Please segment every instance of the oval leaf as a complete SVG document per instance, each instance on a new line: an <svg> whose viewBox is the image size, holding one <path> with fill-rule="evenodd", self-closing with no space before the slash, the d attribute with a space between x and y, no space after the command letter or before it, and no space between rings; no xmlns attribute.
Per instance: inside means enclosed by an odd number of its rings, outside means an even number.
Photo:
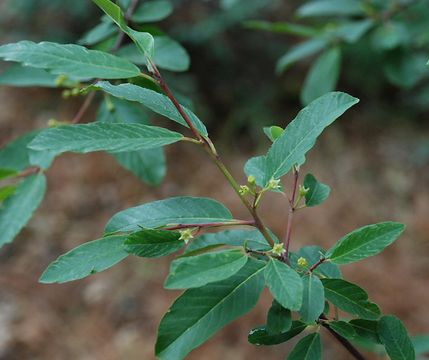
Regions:
<svg viewBox="0 0 429 360"><path fill-rule="evenodd" d="M394 222L385 222L366 226L365 226L350 233L338 241L326 254L326 258L332 262L338 264L346 264L355 262L378 254L397 239L405 229L405 225Z"/></svg>
<svg viewBox="0 0 429 360"><path fill-rule="evenodd" d="M291 329L292 323L291 311L283 307L275 300L273 300L272 304L268 312L267 319L266 329L269 334L281 334Z"/></svg>
<svg viewBox="0 0 429 360"><path fill-rule="evenodd" d="M316 321L322 313L324 309L325 305L325 298L324 289L323 285L318 277L312 274L302 277L303 285L304 285L302 306L299 312L301 316L301 320L306 323L311 323Z"/></svg>
<svg viewBox="0 0 429 360"><path fill-rule="evenodd" d="M287 358L289 360L321 360L321 355L322 347L319 333L313 333L303 338L297 343L292 351Z"/></svg>
<svg viewBox="0 0 429 360"><path fill-rule="evenodd" d="M187 290L173 304L160 323L155 351L158 358L168 360L184 359L189 352L203 343L220 329L232 321L250 311L256 305L264 286L263 271L266 263L249 259L246 265L237 273L230 278L221 282L213 283L200 288Z"/></svg>
<svg viewBox="0 0 429 360"><path fill-rule="evenodd" d="M303 296L303 284L301 278L296 271L284 263L274 259L271 259L266 268L265 273L266 283L275 299L284 307L293 311L297 311L301 308Z"/></svg>
<svg viewBox="0 0 429 360"><path fill-rule="evenodd" d="M34 43L30 41L22 41L17 43L7 44L0 47L0 58L9 61L16 61L28 66L45 69L54 74L63 74L72 78L81 79L99 78L106 79L118 79L134 77L140 74L139 68L127 60L98 50L89 50L82 46L71 44L61 44L49 42Z"/></svg>
<svg viewBox="0 0 429 360"><path fill-rule="evenodd" d="M124 247L125 251L137 256L152 258L166 256L182 248L185 244L184 240L180 240L180 233L178 232L163 230L142 230L128 236L124 243Z"/></svg>
<svg viewBox="0 0 429 360"><path fill-rule="evenodd" d="M287 341L299 334L308 326L300 321L293 321L290 330L280 334L273 334L269 333L267 329L263 326L253 329L249 332L248 339L249 343L256 345L276 345Z"/></svg>
<svg viewBox="0 0 429 360"><path fill-rule="evenodd" d="M62 283L83 278L101 271L106 270L127 257L128 253L123 250L123 242L127 236L109 236L100 239L85 243L73 249L60 257L48 266L38 281L44 283Z"/></svg>
<svg viewBox="0 0 429 360"><path fill-rule="evenodd" d="M103 151L116 152L133 151L156 148L179 141L184 137L180 134L163 128L139 124L121 124L99 123L89 123L91 124L68 125L44 130L29 144L28 148L38 151L45 151L49 150L58 154L69 151L80 153L86 153L96 151Z"/></svg>
<svg viewBox="0 0 429 360"><path fill-rule="evenodd" d="M240 250L234 249L193 256L180 258L172 262L170 268L170 272L164 286L168 289L183 289L200 287L209 283L223 280L233 275L243 267L247 261L247 256Z"/></svg>
<svg viewBox="0 0 429 360"><path fill-rule="evenodd" d="M188 224L199 224L217 222L226 222L232 220L232 213L220 203L214 200L208 198L186 197L174 197L168 199L156 201L121 211L112 217L106 226L105 232L110 233L120 231L135 231L140 229L140 227L149 228L154 228L167 225Z"/></svg>
<svg viewBox="0 0 429 360"><path fill-rule="evenodd" d="M371 320L376 319L380 316L380 309L376 304L369 301L367 293L363 289L356 285L341 279L321 279L322 282L325 289L325 294L326 298L340 309L344 311L362 318Z"/></svg>
<svg viewBox="0 0 429 360"><path fill-rule="evenodd" d="M310 207L318 205L324 202L328 197L331 191L330 187L320 182L311 174L307 174L304 179L304 187L310 190L305 194L305 202L306 206Z"/></svg>
<svg viewBox="0 0 429 360"><path fill-rule="evenodd" d="M385 347L387 353L391 360L414 360L416 357L414 347L409 337L406 329L401 320L395 316L389 315L391 316L384 316L380 319L378 329L380 338Z"/></svg>
<svg viewBox="0 0 429 360"><path fill-rule="evenodd" d="M13 195L7 197L0 208L0 247L7 243L11 242L14 238L29 221L33 213L38 207L43 199L46 189L46 179L44 175L40 173L39 174L30 176L20 183L14 191Z"/></svg>

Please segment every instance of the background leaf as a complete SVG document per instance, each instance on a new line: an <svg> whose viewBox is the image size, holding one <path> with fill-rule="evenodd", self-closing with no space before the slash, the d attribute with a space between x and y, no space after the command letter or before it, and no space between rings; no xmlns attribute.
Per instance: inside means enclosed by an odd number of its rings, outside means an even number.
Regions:
<svg viewBox="0 0 429 360"><path fill-rule="evenodd" d="M272 304L268 312L267 316L267 320L266 329L269 334L281 334L291 329L292 323L291 311L283 307L275 300L273 300Z"/></svg>
<svg viewBox="0 0 429 360"><path fill-rule="evenodd" d="M189 352L203 343L220 329L232 321L248 312L255 306L264 287L263 271L265 263L250 258L246 265L237 273L230 278L224 281L210 284L200 288L187 290L177 299L163 318L160 324L156 346L156 354L158 358L167 360L183 359Z"/></svg>
<svg viewBox="0 0 429 360"><path fill-rule="evenodd" d="M358 0L321 0L309 2L303 5L297 10L297 15L301 17L330 16L355 16L364 15L363 4Z"/></svg>
<svg viewBox="0 0 429 360"><path fill-rule="evenodd" d="M109 236L103 238L85 243L73 249L60 257L49 265L40 278L38 282L45 283L62 283L83 278L96 273L107 269L126 258L129 254L123 250L123 242L127 236Z"/></svg>
<svg viewBox="0 0 429 360"><path fill-rule="evenodd" d="M300 257L304 258L310 266L316 263L326 252L324 249L319 246L304 246L295 253L291 253L290 257L292 265L299 269L297 261ZM314 273L330 278L342 278L341 272L338 266L330 262L324 262L314 270Z"/></svg>
<svg viewBox="0 0 429 360"><path fill-rule="evenodd" d="M132 18L133 21L138 23L153 22L161 21L170 15L173 11L173 7L170 1L162 0L153 0L144 3L139 6L136 10Z"/></svg>
<svg viewBox="0 0 429 360"><path fill-rule="evenodd" d="M248 257L244 254L242 250L234 249L215 252L211 252L199 255L180 258L173 261L170 266L170 271L164 286L168 289L183 289L200 287L209 283L223 280L233 275L238 271L246 264Z"/></svg>
<svg viewBox="0 0 429 360"><path fill-rule="evenodd" d="M8 68L0 74L0 85L12 86L19 87L28 87L33 86L50 87L52 88L57 87L56 80L59 77L50 73L42 69L34 68L20 65L18 64L8 67Z"/></svg>
<svg viewBox="0 0 429 360"><path fill-rule="evenodd" d="M139 226L146 228L153 228L161 226L179 224L198 224L214 222L226 222L233 219L229 210L225 208L222 204L214 200L208 198L188 197L174 197L168 199L156 201L127 209L120 212L112 217L106 226L105 232L108 233L119 231L132 231L139 230Z"/></svg>
<svg viewBox="0 0 429 360"><path fill-rule="evenodd" d="M29 176L19 184L13 194L3 202L0 208L0 247L7 243L11 242L14 238L29 221L33 213L38 207L43 199L46 189L46 179L44 175L40 173L36 175Z"/></svg>
<svg viewBox="0 0 429 360"><path fill-rule="evenodd" d="M327 251L326 256L332 262L338 264L346 264L355 262L371 256L377 255L396 240L401 235L405 228L403 224L392 222L385 222L381 223L368 225L353 231L338 241L332 248Z"/></svg>

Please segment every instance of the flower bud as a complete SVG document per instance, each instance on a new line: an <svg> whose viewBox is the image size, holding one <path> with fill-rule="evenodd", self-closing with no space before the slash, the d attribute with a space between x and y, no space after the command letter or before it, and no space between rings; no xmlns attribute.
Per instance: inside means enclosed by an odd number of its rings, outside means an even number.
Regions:
<svg viewBox="0 0 429 360"><path fill-rule="evenodd" d="M283 243L279 243L274 245L271 251L274 255L281 256L286 250L284 249L284 245Z"/></svg>
<svg viewBox="0 0 429 360"><path fill-rule="evenodd" d="M184 244L188 244L189 241L194 238L192 231L192 229L184 229L186 230L181 230L179 231L181 235L179 239L180 240L182 240L186 243Z"/></svg>

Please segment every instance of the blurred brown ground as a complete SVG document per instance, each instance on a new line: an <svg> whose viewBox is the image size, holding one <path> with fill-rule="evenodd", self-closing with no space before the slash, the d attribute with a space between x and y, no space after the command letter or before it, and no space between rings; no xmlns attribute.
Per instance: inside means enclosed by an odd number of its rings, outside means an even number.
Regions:
<svg viewBox="0 0 429 360"><path fill-rule="evenodd" d="M40 274L57 256L82 243L99 237L108 218L123 208L170 196L183 195L207 196L219 200L231 209L237 218L248 218L247 214L214 166L197 150L187 143L168 147L168 177L160 188L152 189L144 185L104 154L66 155L59 158L48 172L48 192L42 207L14 243L3 248L0 253L0 360L50 359L67 360L117 360L152 359L157 326L162 316L178 293L162 289L162 284L168 270L169 259L147 260L131 257L109 270L80 281L62 285L40 285L37 281ZM309 156L302 172L310 171L333 188L330 199L322 206L298 212L294 222L293 248L307 244L317 244L328 247L343 235L359 226L385 220L395 220L407 223L407 230L400 240L380 255L343 268L346 277L368 290L371 299L379 304L384 312L401 316L412 334L429 333L428 303L429 207L428 167L414 161L411 149L415 141L428 134L427 126L403 121L402 125L375 130L371 126L344 132L340 126L335 125L327 130ZM3 88L0 92L0 143L4 142L30 129L44 126L49 117L69 118L78 102L60 103L58 95L49 91L9 89ZM289 344L270 347L255 347L247 343L247 333L253 327L263 323L270 298L265 293L258 306L246 317L228 326L187 358L194 360L283 359L288 352ZM261 209L268 225L277 233L284 234L287 209L284 199L269 195ZM256 154L231 151L231 147L220 146L221 153L237 178L244 182L242 167L247 158ZM350 359L349 355L325 334L324 359ZM345 115L341 122L353 121L353 117L362 117L358 108L350 115ZM58 108L59 117L52 111Z"/></svg>

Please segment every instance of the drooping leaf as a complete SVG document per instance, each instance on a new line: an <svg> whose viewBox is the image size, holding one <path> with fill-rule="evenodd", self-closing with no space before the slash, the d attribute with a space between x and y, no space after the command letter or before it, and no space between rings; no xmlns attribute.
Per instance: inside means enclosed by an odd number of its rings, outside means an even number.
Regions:
<svg viewBox="0 0 429 360"><path fill-rule="evenodd" d="M132 18L133 21L139 23L155 22L163 20L171 14L173 10L173 7L170 1L164 0L153 0L142 3L136 10Z"/></svg>
<svg viewBox="0 0 429 360"><path fill-rule="evenodd" d="M305 196L305 202L306 206L310 207L318 205L324 202L328 197L330 193L331 189L329 186L320 182L311 174L307 174L304 179L304 187L309 189Z"/></svg>
<svg viewBox="0 0 429 360"><path fill-rule="evenodd" d="M306 323L312 323L316 321L322 313L324 309L325 305L325 298L324 289L323 285L320 280L317 276L313 274L309 274L302 278L303 286L303 296L302 305L299 311L301 316L301 320Z"/></svg>
<svg viewBox="0 0 429 360"><path fill-rule="evenodd" d="M183 359L189 352L203 343L220 329L232 321L248 312L255 306L264 287L264 279L263 272L265 263L250 258L246 265L239 270L236 274L224 281L209 284L203 287L185 291L173 304L160 323L155 351L158 358L167 360Z"/></svg>
<svg viewBox="0 0 429 360"><path fill-rule="evenodd" d="M96 151L103 151L116 152L133 151L151 149L174 143L181 140L184 137L180 134L163 128L139 124L117 124L101 123L97 122L88 124L68 125L44 130L29 144L29 148L38 151L52 151L58 154L69 151L80 153L86 153Z"/></svg>
<svg viewBox="0 0 429 360"><path fill-rule="evenodd" d="M295 346L292 351L287 358L287 360L321 360L322 345L319 333L313 333L308 335L300 340Z"/></svg>
<svg viewBox="0 0 429 360"><path fill-rule="evenodd" d="M140 71L136 66L125 59L97 50L89 50L84 47L73 44L62 44L47 42L36 43L29 41L19 41L21 42L8 44L0 46L0 57L7 61L14 61L22 63L24 65L47 70L51 73L59 75L63 74L75 79L89 79L93 78L112 79L118 79L134 77L139 75Z"/></svg>
<svg viewBox="0 0 429 360"><path fill-rule="evenodd" d="M416 356L413 344L408 335L407 330L400 319L392 315L387 316L383 316L379 321L378 329L380 338L385 347L387 353L391 360L414 360Z"/></svg>
<svg viewBox="0 0 429 360"><path fill-rule="evenodd" d="M185 126L187 126L185 121L168 97L152 90L147 89L131 84L112 85L108 82L99 82L91 87L93 87L104 91L109 94L118 98L141 103L148 108L153 111ZM189 117L196 129L203 135L207 135L207 131L204 125L192 111L182 106L183 110Z"/></svg>
<svg viewBox="0 0 429 360"><path fill-rule="evenodd" d="M154 36L154 53L153 60L158 67L167 70L180 72L188 70L190 63L190 58L187 52L181 44L167 36ZM146 58L140 54L138 50L133 44L129 44L122 47L117 53L119 55L127 59L136 64L146 64Z"/></svg>
<svg viewBox="0 0 429 360"><path fill-rule="evenodd" d="M301 93L301 102L305 105L309 104L310 102L331 91L335 90L340 71L341 55L340 47L334 47L322 53L319 57L312 65L306 77Z"/></svg>
<svg viewBox="0 0 429 360"><path fill-rule="evenodd" d="M293 311L297 311L301 308L303 297L303 284L301 278L296 271L286 264L275 259L271 259L266 267L265 274L266 283L275 299L284 307Z"/></svg>
<svg viewBox="0 0 429 360"><path fill-rule="evenodd" d="M262 326L251 330L248 336L248 340L251 344L258 345L276 345L287 341L299 334L308 326L306 324L300 321L292 321L291 329L281 334L271 334L267 331L266 327Z"/></svg>
<svg viewBox="0 0 429 360"><path fill-rule="evenodd" d="M232 276L246 264L248 257L244 254L242 250L233 249L214 252L210 252L195 256L189 256L176 259L171 263L169 275L165 282L164 287L168 289L183 289L200 287L209 283L223 280Z"/></svg>
<svg viewBox="0 0 429 360"><path fill-rule="evenodd" d="M143 55L149 58L153 58L154 48L154 40L151 34L147 32L139 32L132 29L128 26L121 8L110 0L93 0L94 3L102 9L109 18L119 26L119 28L131 38Z"/></svg>
<svg viewBox="0 0 429 360"><path fill-rule="evenodd" d="M261 233L257 230L227 230L221 232L205 234L197 238L188 245L186 251L191 251L211 245L216 245L218 244L234 246L246 246L253 250L271 250L271 246L267 242ZM279 241L275 238L274 236L274 241Z"/></svg>
<svg viewBox="0 0 429 360"><path fill-rule="evenodd" d="M138 256L143 257L153 258L165 256L175 252L184 246L185 242L179 239L181 234L178 232L163 230L141 230L128 236L124 243L124 250L128 253Z"/></svg>
<svg viewBox="0 0 429 360"><path fill-rule="evenodd" d="M283 307L275 300L273 300L272 304L268 312L267 318L266 331L271 335L276 335L284 333L290 330L292 325L292 319L290 310Z"/></svg>
<svg viewBox="0 0 429 360"><path fill-rule="evenodd" d="M354 329L357 336L358 337L370 342L377 344L381 343L378 333L378 322L373 320L358 319L354 319L349 321L349 323Z"/></svg>
<svg viewBox="0 0 429 360"><path fill-rule="evenodd" d="M44 196L46 189L46 179L43 174L39 173L40 174L28 176L24 181L19 184L13 194L5 200L0 208L0 247L7 243L11 242L14 238L29 221L33 213L39 206Z"/></svg>
<svg viewBox="0 0 429 360"><path fill-rule="evenodd" d="M322 50L326 47L328 43L326 39L316 37L312 39L305 41L293 47L277 61L276 67L276 71L279 73L285 71L289 66L298 61L305 58L315 54Z"/></svg>
<svg viewBox="0 0 429 360"><path fill-rule="evenodd" d="M288 125L283 133L271 146L265 158L266 166L264 182L266 186L271 178L278 179L287 173L296 164L301 165L305 160L305 155L314 145L316 140L322 131L352 106L356 104L359 100L347 94L339 92L331 92L315 100L298 113L297 117Z"/></svg>
<svg viewBox="0 0 429 360"><path fill-rule="evenodd" d="M309 2L301 6L297 11L297 15L301 17L331 16L357 16L365 14L364 10L363 5L359 0L321 0Z"/></svg>
<svg viewBox="0 0 429 360"><path fill-rule="evenodd" d="M51 283L63 283L84 278L90 275L106 270L127 257L128 253L123 250L123 242L127 236L108 236L103 238L85 243L73 249L52 262L40 277L39 282L48 284Z"/></svg>
<svg viewBox="0 0 429 360"><path fill-rule="evenodd" d="M43 87L51 87L53 88L57 86L56 79L59 77L50 73L42 69L35 68L19 65L21 64L17 64L7 68L5 71L0 74L0 85L20 87L40 86Z"/></svg>
<svg viewBox="0 0 429 360"><path fill-rule="evenodd" d="M308 267L314 264L319 260L321 256L325 256L326 251L319 246L304 246L296 252L290 254L291 265L298 269L298 265L297 263L299 258L302 257L307 261ZM333 278L342 278L341 272L338 266L330 262L324 262L315 269L314 273L320 275L324 277Z"/></svg>
<svg viewBox="0 0 429 360"><path fill-rule="evenodd" d="M377 319L380 315L380 310L376 303L369 302L367 293L363 289L356 285L341 279L322 279L323 287L324 285L326 299L331 302L340 309L353 315L359 316L361 318L371 320Z"/></svg>
<svg viewBox="0 0 429 360"><path fill-rule="evenodd" d="M354 339L357 335L355 330L354 327L347 322L345 321L333 321L329 322L329 327L332 329L337 333L347 339Z"/></svg>
<svg viewBox="0 0 429 360"><path fill-rule="evenodd" d="M208 198L188 197L174 197L168 199L156 201L127 209L116 214L111 218L106 226L105 232L110 233L120 231L134 231L139 230L139 226L146 228L154 228L167 225L188 224L200 224L216 222L227 222L233 219L229 210L220 203L214 200Z"/></svg>
<svg viewBox="0 0 429 360"><path fill-rule="evenodd" d="M332 248L327 251L326 256L331 262L338 264L346 264L355 262L378 254L395 241L401 234L405 228L403 224L392 222L384 222L382 223L368 225L353 231L338 241Z"/></svg>

